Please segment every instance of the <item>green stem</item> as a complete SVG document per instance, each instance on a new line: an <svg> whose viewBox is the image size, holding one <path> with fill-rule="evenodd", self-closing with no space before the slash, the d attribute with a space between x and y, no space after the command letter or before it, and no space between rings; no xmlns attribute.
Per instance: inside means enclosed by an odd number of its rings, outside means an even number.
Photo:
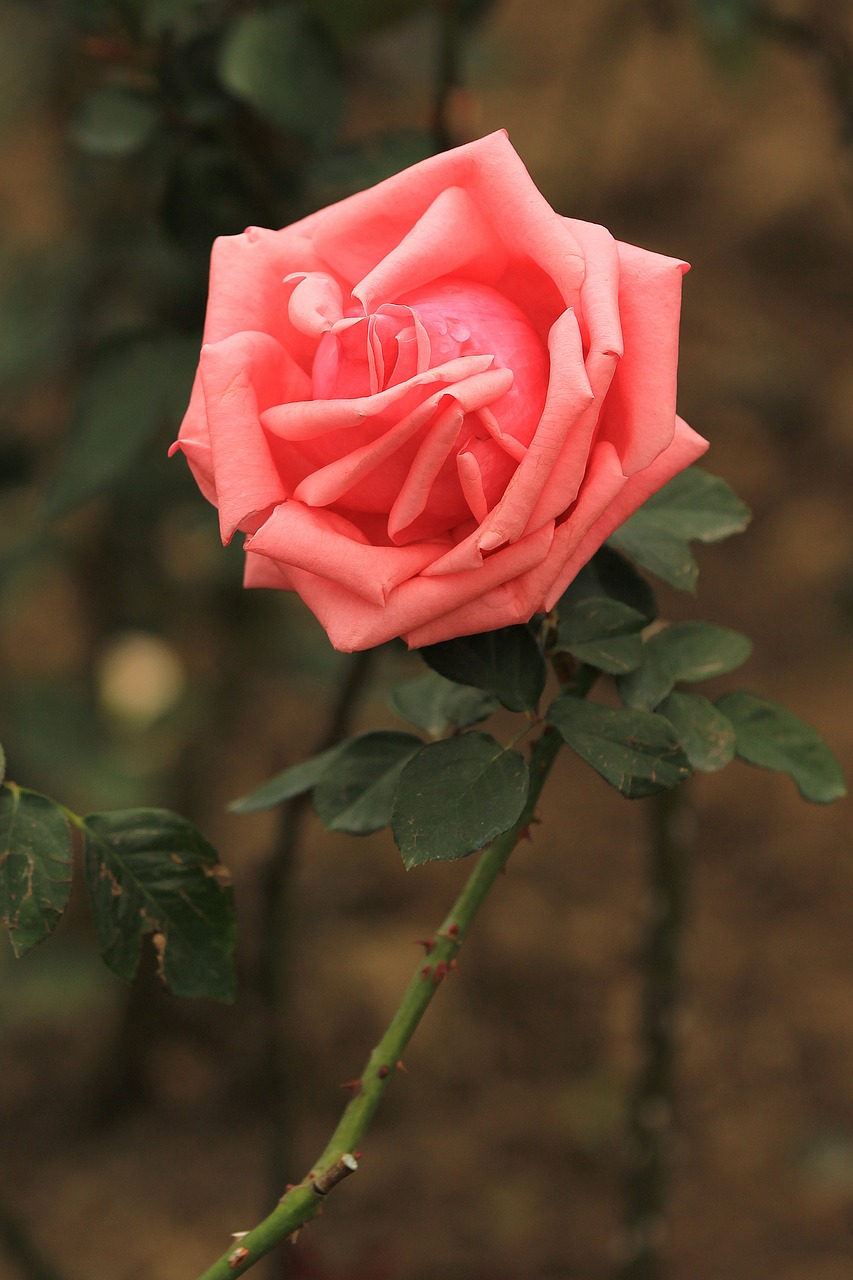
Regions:
<svg viewBox="0 0 853 1280"><path fill-rule="evenodd" d="M533 816L540 794L561 745L560 735L547 727L533 747L530 764L530 788L526 805L517 823L484 850L461 892L435 936L424 962L418 966L388 1027L369 1058L360 1080L354 1084L354 1093L328 1143L304 1182L288 1190L273 1212L206 1270L198 1280L229 1280L244 1273L277 1244L316 1216L325 1198L317 1194L313 1184L358 1147L387 1088L395 1069L427 1008L451 966L485 898Z"/></svg>
<svg viewBox="0 0 853 1280"><path fill-rule="evenodd" d="M618 1273L619 1280L660 1280L664 1270L665 1218L674 1126L677 1018L681 971L681 954L690 866L690 842L685 834L686 798L680 788L661 793L651 802L652 840L650 851L650 913L643 959L643 1061L629 1106L628 1125L630 1158L625 1190L625 1251Z"/></svg>

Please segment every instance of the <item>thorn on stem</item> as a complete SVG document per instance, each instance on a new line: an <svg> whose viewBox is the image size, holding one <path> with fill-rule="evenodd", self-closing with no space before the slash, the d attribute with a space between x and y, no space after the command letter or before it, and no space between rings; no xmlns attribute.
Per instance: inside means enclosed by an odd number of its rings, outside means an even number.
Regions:
<svg viewBox="0 0 853 1280"><path fill-rule="evenodd" d="M423 947L427 956L434 950L435 943L434 939L421 939L415 940L415 944Z"/></svg>
<svg viewBox="0 0 853 1280"><path fill-rule="evenodd" d="M421 971L421 976L423 980L429 979L432 973L432 966L426 965Z"/></svg>
<svg viewBox="0 0 853 1280"><path fill-rule="evenodd" d="M377 1075L379 1079L384 1079L388 1076L390 1069L387 1064L382 1064L377 1070Z"/></svg>
<svg viewBox="0 0 853 1280"><path fill-rule="evenodd" d="M439 985L446 975L448 971L449 967L447 962L441 960L435 967L432 977L432 985L435 986Z"/></svg>
<svg viewBox="0 0 853 1280"><path fill-rule="evenodd" d="M342 1089L350 1090L355 1098L360 1093L362 1088L362 1083L360 1078L346 1082L342 1082L338 1087Z"/></svg>
<svg viewBox="0 0 853 1280"><path fill-rule="evenodd" d="M395 1064L396 1069L404 1074L408 1074L408 1070L402 1060L398 1060Z"/></svg>
<svg viewBox="0 0 853 1280"><path fill-rule="evenodd" d="M227 1260L230 1268L233 1269L243 1264L249 1256L249 1250L241 1246L232 1251Z"/></svg>

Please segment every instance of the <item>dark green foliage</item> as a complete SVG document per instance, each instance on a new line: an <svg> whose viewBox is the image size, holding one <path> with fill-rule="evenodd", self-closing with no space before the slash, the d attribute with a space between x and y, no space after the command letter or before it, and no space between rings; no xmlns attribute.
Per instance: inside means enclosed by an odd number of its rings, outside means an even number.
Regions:
<svg viewBox="0 0 853 1280"><path fill-rule="evenodd" d="M726 716L705 697L692 693L672 692L656 710L673 725L684 752L694 769L709 772L721 769L730 762L735 753L735 733L732 725Z"/></svg>
<svg viewBox="0 0 853 1280"><path fill-rule="evenodd" d="M643 663L644 647L639 633L647 624L647 618L632 607L606 596L599 597L591 596L575 604L561 603L556 652L567 652L577 659L609 674L616 675L632 671Z"/></svg>
<svg viewBox="0 0 853 1280"><path fill-rule="evenodd" d="M232 802L229 806L230 811L236 813L247 813L270 808L312 790L332 762L341 753L344 744L338 744L315 756L288 767L246 795Z"/></svg>
<svg viewBox="0 0 853 1280"><path fill-rule="evenodd" d="M645 643L641 662L635 670L618 681L619 694L625 705L649 709L655 708L680 681L694 683L727 673L739 667L750 655L753 645L748 638L730 629L698 621L691 621L668 626L652 635Z"/></svg>
<svg viewBox="0 0 853 1280"><path fill-rule="evenodd" d="M492 736L476 731L424 746L405 767L400 778L392 814L392 830L407 869L435 860L455 860L479 849L515 824L521 814L527 797L529 778L525 760L517 751L504 749Z"/></svg>
<svg viewBox="0 0 853 1280"><path fill-rule="evenodd" d="M58 922L69 900L72 874L72 845L70 829L64 811L47 797L9 783L0 787L0 917L6 923L15 955L19 957L50 934Z"/></svg>
<svg viewBox="0 0 853 1280"><path fill-rule="evenodd" d="M110 968L127 981L135 975L142 936L152 933L163 979L176 996L204 996L229 1002L235 995L235 982L232 957L234 942L233 897L224 868L220 865L215 851L189 822L166 810L140 809L87 815L82 824L85 877L102 955Z"/></svg>
<svg viewBox="0 0 853 1280"><path fill-rule="evenodd" d="M784 707L746 692L734 692L717 699L717 707L731 722L735 730L737 755L746 762L771 770L786 772L793 778L803 798L816 803L828 803L847 794L844 779L837 761L820 735L809 725Z"/></svg>
<svg viewBox="0 0 853 1280"><path fill-rule="evenodd" d="M503 706L512 711L535 709L545 686L547 671L541 650L530 628L518 625L472 636L465 636L423 648L420 652L428 666L449 680L475 687L495 696Z"/></svg>
<svg viewBox="0 0 853 1280"><path fill-rule="evenodd" d="M401 717L434 737L440 737L450 729L464 729L487 718L498 709L499 703L495 697L476 688L455 683L431 671L422 676L392 688L388 695L389 706Z"/></svg>
<svg viewBox="0 0 853 1280"><path fill-rule="evenodd" d="M694 466L680 473L657 493L651 496L641 508L611 535L609 544L624 552L640 566L680 590L695 592L698 575L698 567L689 546L690 541L716 542L743 530L751 517L748 509L723 480L708 474Z"/></svg>
<svg viewBox="0 0 853 1280"><path fill-rule="evenodd" d="M388 825L399 775L406 762L423 746L422 740L410 734L387 731L364 734L342 745L319 780L314 791L314 807L327 829L344 831L356 835L369 834Z"/></svg>
<svg viewBox="0 0 853 1280"><path fill-rule="evenodd" d="M675 729L663 716L641 710L608 708L563 693L552 704L547 713L548 720L557 727L566 743L612 786L631 799L652 795L682 783L692 772L688 758L682 750Z"/></svg>

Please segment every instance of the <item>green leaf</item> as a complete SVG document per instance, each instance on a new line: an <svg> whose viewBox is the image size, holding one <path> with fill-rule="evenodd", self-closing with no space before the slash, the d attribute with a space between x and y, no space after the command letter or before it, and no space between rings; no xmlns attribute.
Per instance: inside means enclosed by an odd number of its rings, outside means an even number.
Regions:
<svg viewBox="0 0 853 1280"><path fill-rule="evenodd" d="M828 803L847 794L840 765L822 737L809 725L784 707L746 692L732 692L717 699L717 708L732 722L737 738L736 753L744 761L770 770L788 773L794 780L802 796L807 800L817 803Z"/></svg>
<svg viewBox="0 0 853 1280"><path fill-rule="evenodd" d="M492 736L476 731L424 746L405 767L399 779L392 817L392 830L407 869L435 860L456 860L477 850L514 825L521 815L527 798L529 778L526 762L518 751L504 749Z"/></svg>
<svg viewBox="0 0 853 1280"><path fill-rule="evenodd" d="M591 596L574 605L563 605L560 614L557 649L568 652L578 660L613 675L626 673L638 667L643 662L644 647L639 633L647 623L647 619L641 612L606 596L598 597Z"/></svg>
<svg viewBox="0 0 853 1280"><path fill-rule="evenodd" d="M235 21L228 32L221 52L219 73L222 84L234 96L248 104L271 123L318 146L326 146L333 141L342 117L344 101L341 73L335 51L324 24L301 5L290 3L247 12Z"/></svg>
<svg viewBox="0 0 853 1280"><path fill-rule="evenodd" d="M316 156L306 169L306 181L311 206L318 208L376 184L434 154L434 138L424 130L407 129L383 133L352 141Z"/></svg>
<svg viewBox="0 0 853 1280"><path fill-rule="evenodd" d="M15 955L19 957L50 934L58 922L68 902L71 888L73 850L70 830L64 811L46 796L9 784L0 786L0 916L7 926Z"/></svg>
<svg viewBox="0 0 853 1280"><path fill-rule="evenodd" d="M536 708L547 680L547 668L537 641L527 626L517 625L485 633L462 637L422 648L420 652L428 666L446 678L457 683L476 687L493 695L510 711L520 711Z"/></svg>
<svg viewBox="0 0 853 1280"><path fill-rule="evenodd" d="M72 136L79 147L95 155L112 158L128 156L140 151L151 139L160 121L160 116L156 104L149 98L123 87L106 87L96 90L83 101L72 126Z"/></svg>
<svg viewBox="0 0 853 1280"><path fill-rule="evenodd" d="M672 726L663 716L641 710L611 708L562 694L551 704L546 718L557 727L566 743L604 779L629 799L652 795L680 784L691 774L691 767Z"/></svg>
<svg viewBox="0 0 853 1280"><path fill-rule="evenodd" d="M706 698L698 694L672 692L657 709L673 726L689 761L694 769L709 772L720 770L731 761L735 753L736 734L730 720Z"/></svg>
<svg viewBox="0 0 853 1280"><path fill-rule="evenodd" d="M679 681L694 683L732 671L746 661L752 651L752 642L745 636L730 629L696 621L673 624L657 632L645 642L642 666L618 680L619 697L626 705L648 709L656 707Z"/></svg>
<svg viewBox="0 0 853 1280"><path fill-rule="evenodd" d="M356 835L365 835L387 826L390 821L393 801L399 775L406 762L423 746L422 739L410 734L388 731L380 731L362 735L345 743L325 769L314 791L314 807L327 829L344 831Z"/></svg>
<svg viewBox="0 0 853 1280"><path fill-rule="evenodd" d="M188 400L198 356L198 341L174 335L133 339L110 348L95 360L83 384L75 407L69 450L44 502L47 518L60 517L127 473L141 449L158 428L170 424L176 432Z"/></svg>
<svg viewBox="0 0 853 1280"><path fill-rule="evenodd" d="M638 564L677 589L694 593L698 574L698 567L688 545L693 540L709 543L721 540L744 529L750 518L750 512L725 482L702 471L695 466L682 472L646 501L642 507L611 535L609 544L624 552Z"/></svg>
<svg viewBox="0 0 853 1280"><path fill-rule="evenodd" d="M496 711L499 705L497 699L479 689L457 684L431 671L421 676L394 687L387 693L388 703L399 716L437 739L450 728L464 729L485 719Z"/></svg>
<svg viewBox="0 0 853 1280"><path fill-rule="evenodd" d="M234 944L234 897L224 868L220 865L215 851L191 823L173 813L152 808L88 814L83 820L85 877L101 951L106 964L123 979L131 981L136 970L142 936L152 932L163 979L173 994L188 997L204 996L229 1002L236 994L232 955Z"/></svg>
<svg viewBox="0 0 853 1280"><path fill-rule="evenodd" d="M311 790L317 783L329 765L340 753L345 744L337 744L321 753L287 768L271 778L249 793L230 803L228 807L230 812L242 814L268 809Z"/></svg>
<svg viewBox="0 0 853 1280"><path fill-rule="evenodd" d="M647 580L639 574L632 564L613 548L604 544L577 574L556 606L561 617L564 610L593 597L606 596L638 611L650 622L659 615L653 590Z"/></svg>

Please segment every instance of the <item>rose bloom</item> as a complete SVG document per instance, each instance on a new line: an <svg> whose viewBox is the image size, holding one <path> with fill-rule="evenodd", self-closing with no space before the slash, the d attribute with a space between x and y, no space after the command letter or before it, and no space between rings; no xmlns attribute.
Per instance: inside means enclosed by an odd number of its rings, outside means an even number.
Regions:
<svg viewBox="0 0 853 1280"><path fill-rule="evenodd" d="M503 131L431 158L281 230L254 229L215 241L201 362L178 442L204 495L218 507L223 540L246 533L245 585L296 591L324 626L335 648L356 651L401 636L413 647L522 622L551 607L608 535L669 479L700 456L708 445L675 415L677 340L683 263L617 241L602 227L560 216L544 201Z"/></svg>

